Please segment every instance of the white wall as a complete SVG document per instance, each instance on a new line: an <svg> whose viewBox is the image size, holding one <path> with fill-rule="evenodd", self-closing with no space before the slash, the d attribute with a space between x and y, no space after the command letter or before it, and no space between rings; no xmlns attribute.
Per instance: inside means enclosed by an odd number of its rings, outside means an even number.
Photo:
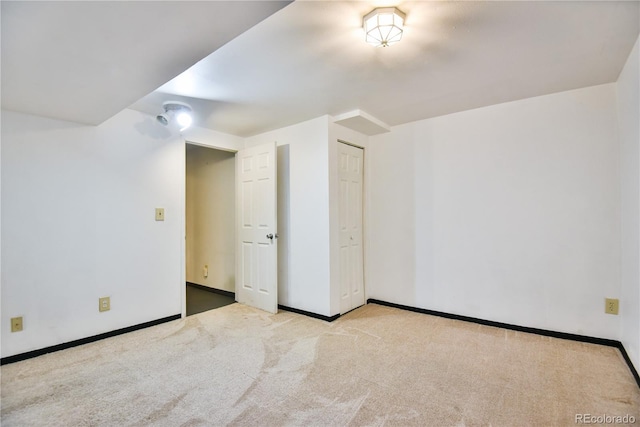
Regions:
<svg viewBox="0 0 640 427"><path fill-rule="evenodd" d="M181 252L183 196L184 162L184 141L156 123L154 119L134 111L126 110L97 127L93 127L10 112L2 110L2 277L2 357L13 355L181 313ZM15 316L24 316L24 332L9 333L9 319ZM98 297L111 296L111 312L98 313ZM154 221L155 207L165 207L166 221Z"/></svg>
<svg viewBox="0 0 640 427"><path fill-rule="evenodd" d="M637 41L620 76L616 86L617 94L621 152L622 226L622 257L620 315L621 319L621 340L636 368L640 370L640 128L639 120L640 114L640 90L639 41Z"/></svg>
<svg viewBox="0 0 640 427"><path fill-rule="evenodd" d="M417 232L425 233L422 224L431 226L428 218L424 218L424 222L416 222L415 217L417 200L415 196L416 178L414 167L414 127L422 128L425 124L416 124L395 127L391 133L369 137L368 149L365 154L365 172L369 178L365 191L368 202L364 213L366 219L365 236L367 251L365 262L365 284L367 297L414 306L427 307L423 298L418 298L416 276L415 250L421 250L415 244ZM431 158L426 155L421 159L424 163L419 167L428 172ZM422 248L421 255L421 263L430 263L434 262ZM428 194L423 193L420 200L429 200Z"/></svg>
<svg viewBox="0 0 640 427"><path fill-rule="evenodd" d="M638 272L638 208L640 181L638 149L638 44L618 83L523 100L394 127L391 133L368 138L335 124L327 116L245 139L246 147L277 140L279 148L279 192L289 197L280 199L280 245L287 248L285 289L279 289L281 304L328 316L339 313L339 285L334 250L336 206L333 159L339 138L365 147L365 282L367 297L515 324L616 339L622 339L634 360L638 362ZM97 128L2 111L2 194L2 357L20 353L179 313L183 277L180 270L184 220L184 141L146 116L128 109ZM603 297L621 297L621 316L603 314ZM8 334L9 317L25 317L25 332ZM110 295L113 310L98 314L97 297ZM197 143L214 145L219 136L200 133ZM154 222L154 207L166 208L166 222ZM242 145L237 139L224 137L229 150ZM616 105L620 116L621 153L618 143Z"/></svg>
<svg viewBox="0 0 640 427"><path fill-rule="evenodd" d="M330 294L329 200L328 161L328 116L324 116L284 128L247 138L245 142L247 147L276 141L279 152L279 161L288 154L288 170L278 164L278 179L279 207L289 205L289 213L278 212L279 219L278 232L280 237L278 241L279 249L284 245L288 247L289 257L283 260L281 255L278 263L284 262L288 264L288 275L284 281L279 279L279 304L323 315L329 316L331 311ZM288 228L280 221L282 217L289 218ZM282 194L288 194L288 201L281 200ZM283 148L288 146L288 153ZM279 271L284 267L280 264Z"/></svg>
<svg viewBox="0 0 640 427"><path fill-rule="evenodd" d="M367 268L368 296L392 302L514 324L614 339L619 339L619 317L604 314L604 297L620 297L620 226L619 151L615 105L615 83L483 108L395 127L390 134L371 137L368 146L370 175L368 220L369 253Z"/></svg>
<svg viewBox="0 0 640 427"><path fill-rule="evenodd" d="M187 144L186 155L186 281L235 293L235 154L228 152ZM204 277L204 265L208 265L208 277Z"/></svg>

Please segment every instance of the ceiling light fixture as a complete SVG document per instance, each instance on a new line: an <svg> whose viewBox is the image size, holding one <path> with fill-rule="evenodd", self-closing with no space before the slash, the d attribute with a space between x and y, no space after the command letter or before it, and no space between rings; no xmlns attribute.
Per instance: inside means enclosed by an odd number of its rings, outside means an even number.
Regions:
<svg viewBox="0 0 640 427"><path fill-rule="evenodd" d="M388 7L386 8L376 8L364 17L363 22L363 27L366 34L365 42L377 47L387 47L401 40L403 32L404 20L406 15L398 9L394 7Z"/></svg>
<svg viewBox="0 0 640 427"><path fill-rule="evenodd" d="M187 104L179 101L168 101L163 103L164 112L160 114L156 117L157 121L167 127L174 119L180 127L180 131L187 129L193 122L191 107Z"/></svg>

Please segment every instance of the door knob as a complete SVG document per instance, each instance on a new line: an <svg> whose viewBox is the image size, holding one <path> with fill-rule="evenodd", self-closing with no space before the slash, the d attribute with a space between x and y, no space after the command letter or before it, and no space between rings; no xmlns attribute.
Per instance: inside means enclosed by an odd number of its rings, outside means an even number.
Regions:
<svg viewBox="0 0 640 427"><path fill-rule="evenodd" d="M278 234L274 234L270 233L266 235L266 238L271 239L269 240L278 239Z"/></svg>

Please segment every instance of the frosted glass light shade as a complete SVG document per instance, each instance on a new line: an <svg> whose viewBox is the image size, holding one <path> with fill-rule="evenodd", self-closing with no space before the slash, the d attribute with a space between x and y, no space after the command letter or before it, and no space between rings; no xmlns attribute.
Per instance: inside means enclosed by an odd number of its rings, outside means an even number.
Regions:
<svg viewBox="0 0 640 427"><path fill-rule="evenodd" d="M387 47L401 40L403 31L405 14L395 7L379 8L375 9L364 17L363 22L363 27L366 34L365 42L377 47Z"/></svg>

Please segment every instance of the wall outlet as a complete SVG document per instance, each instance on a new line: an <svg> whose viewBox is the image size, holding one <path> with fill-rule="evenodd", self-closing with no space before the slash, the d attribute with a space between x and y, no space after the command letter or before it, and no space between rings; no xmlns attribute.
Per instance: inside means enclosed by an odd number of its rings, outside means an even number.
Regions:
<svg viewBox="0 0 640 427"><path fill-rule="evenodd" d="M609 314L618 315L619 309L619 299L615 299L607 298L605 300L605 313Z"/></svg>
<svg viewBox="0 0 640 427"><path fill-rule="evenodd" d="M101 297L103 298L99 298L99 310L100 312L109 311L110 309L110 297Z"/></svg>
<svg viewBox="0 0 640 427"><path fill-rule="evenodd" d="M11 318L11 332L18 332L23 330L23 319L20 315L20 317L17 317Z"/></svg>
<svg viewBox="0 0 640 427"><path fill-rule="evenodd" d="M208 265L204 265L203 272L204 279L205 278L209 277L208 276Z"/></svg>
<svg viewBox="0 0 640 427"><path fill-rule="evenodd" d="M164 221L165 215L164 208L156 208L155 211L155 220L158 221Z"/></svg>

